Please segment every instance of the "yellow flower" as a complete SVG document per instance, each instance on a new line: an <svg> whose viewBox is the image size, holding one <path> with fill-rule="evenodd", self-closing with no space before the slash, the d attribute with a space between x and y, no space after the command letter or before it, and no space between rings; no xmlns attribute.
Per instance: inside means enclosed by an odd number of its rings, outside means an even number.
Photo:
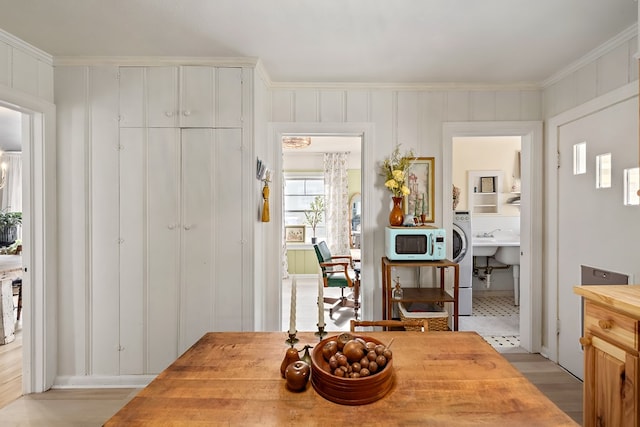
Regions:
<svg viewBox="0 0 640 427"><path fill-rule="evenodd" d="M387 181L386 180L385 185L386 187L393 190L398 188L398 183L393 179L391 179Z"/></svg>
<svg viewBox="0 0 640 427"><path fill-rule="evenodd" d="M395 180L398 182L403 182L405 178L405 172L402 170L395 169L397 170L393 170L392 175L394 180Z"/></svg>
<svg viewBox="0 0 640 427"><path fill-rule="evenodd" d="M385 178L385 187L389 189L394 197L400 197L404 195L409 195L410 191L407 185L408 170L410 169L414 155L412 151L410 150L403 155L400 153L399 146L397 144L391 155L384 160L381 165L380 172Z"/></svg>

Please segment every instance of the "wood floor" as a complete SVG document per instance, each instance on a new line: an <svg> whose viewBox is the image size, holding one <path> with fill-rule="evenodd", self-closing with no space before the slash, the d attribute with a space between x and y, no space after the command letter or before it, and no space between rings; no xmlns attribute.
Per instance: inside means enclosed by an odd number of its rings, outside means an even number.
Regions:
<svg viewBox="0 0 640 427"><path fill-rule="evenodd" d="M15 400L22 395L22 336L20 323L17 323L17 328L14 341L4 345L0 345L0 408Z"/></svg>

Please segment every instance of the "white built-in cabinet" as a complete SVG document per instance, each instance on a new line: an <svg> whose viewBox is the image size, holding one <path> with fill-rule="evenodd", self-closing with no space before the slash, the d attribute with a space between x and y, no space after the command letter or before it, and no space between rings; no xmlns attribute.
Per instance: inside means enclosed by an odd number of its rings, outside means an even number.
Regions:
<svg viewBox="0 0 640 427"><path fill-rule="evenodd" d="M120 132L120 218L121 230L120 253L120 280L121 374L158 373L173 361L207 331L239 330L238 316L242 312L240 288L242 265L242 229L238 219L242 210L240 179L229 179L242 170L241 133L238 129L122 128Z"/></svg>
<svg viewBox="0 0 640 427"><path fill-rule="evenodd" d="M119 67L120 97L119 194L120 230L119 252L120 338L120 374L154 374L160 372L208 331L237 331L243 328L243 261L243 214L242 88L241 69L198 66L164 67Z"/></svg>
<svg viewBox="0 0 640 427"><path fill-rule="evenodd" d="M160 66L156 67L120 67L119 73L120 91L120 127L196 127L237 128L242 126L242 69L204 66Z"/></svg>

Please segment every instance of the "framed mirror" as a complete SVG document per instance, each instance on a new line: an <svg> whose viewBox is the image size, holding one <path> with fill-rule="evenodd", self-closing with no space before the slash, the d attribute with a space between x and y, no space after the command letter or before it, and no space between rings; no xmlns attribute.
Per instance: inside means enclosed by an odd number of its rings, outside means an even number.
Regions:
<svg viewBox="0 0 640 427"><path fill-rule="evenodd" d="M361 239L360 240L361 224L361 193L355 193L350 197L349 206L349 218L350 240L350 247L353 249L360 249L360 245Z"/></svg>

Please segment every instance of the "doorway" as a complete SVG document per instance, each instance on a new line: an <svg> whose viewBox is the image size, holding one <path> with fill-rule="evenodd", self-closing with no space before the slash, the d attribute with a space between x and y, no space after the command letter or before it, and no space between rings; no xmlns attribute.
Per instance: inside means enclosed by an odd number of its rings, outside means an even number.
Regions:
<svg viewBox="0 0 640 427"><path fill-rule="evenodd" d="M285 308L291 307L291 284L295 279L297 292L296 305L296 329L301 330L315 330L321 313L317 305L318 288L321 284L318 273L318 263L313 246L314 242L326 241L334 254L349 255L358 263L361 259L360 235L362 219L361 201L362 181L362 136L316 133L311 135L302 133L294 135L284 135L282 139L282 158L284 230L282 243L283 275L281 294L282 316L282 330L290 328L290 311ZM324 322L328 331L341 331L349 329L349 321L354 317L353 308L343 307L335 310L331 316L324 309ZM337 299L342 296L341 289L323 289L324 296ZM312 212L311 207L321 205L320 211ZM353 205L359 209L354 214ZM345 290L345 295L349 294L350 290Z"/></svg>
<svg viewBox="0 0 640 427"><path fill-rule="evenodd" d="M519 308L520 346L529 352L539 352L542 345L542 310L541 303L542 297L541 280L542 276L541 253L541 236L542 176L542 122L454 122L443 124L443 200L452 200L453 190L453 142L456 137L516 136L521 138L521 172L520 233L520 304ZM451 231L453 211L449 209L443 209L443 226Z"/></svg>
<svg viewBox="0 0 640 427"><path fill-rule="evenodd" d="M0 261L3 271L3 276L12 280L13 300L12 324L4 324L5 342L0 349L0 363L3 367L0 379L0 407L23 395L22 379L24 359L23 355L22 306L23 302L22 291L22 165L23 114L19 111L0 105L0 213L2 229L0 233ZM6 319L7 313L2 312ZM10 334L6 328L10 328Z"/></svg>
<svg viewBox="0 0 640 427"><path fill-rule="evenodd" d="M512 256L506 261L497 250L518 253L521 223L520 207L521 189L520 162L521 136L484 136L479 137L454 137L452 151L452 170L453 184L456 189L456 214L453 226L463 230L467 241L467 255L460 260L460 329L477 331L499 351L508 352L520 347L519 296L519 257ZM484 246L484 239L477 238L481 235L491 235L495 239L508 239L509 247Z"/></svg>

